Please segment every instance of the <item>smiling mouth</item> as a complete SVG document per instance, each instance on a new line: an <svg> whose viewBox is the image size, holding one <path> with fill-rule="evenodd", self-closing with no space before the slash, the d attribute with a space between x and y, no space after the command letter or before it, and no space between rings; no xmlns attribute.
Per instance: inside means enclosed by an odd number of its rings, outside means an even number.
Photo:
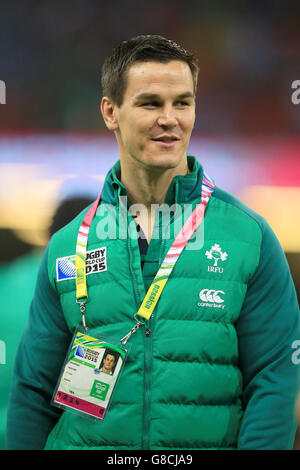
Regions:
<svg viewBox="0 0 300 470"><path fill-rule="evenodd" d="M169 143L174 142L179 140L179 138L175 136L163 136L161 137L150 139L157 142Z"/></svg>
<svg viewBox="0 0 300 470"><path fill-rule="evenodd" d="M175 137L166 137L168 136L164 137L163 135L163 137L151 139L151 140L164 147L170 147L177 143L179 140L179 138Z"/></svg>

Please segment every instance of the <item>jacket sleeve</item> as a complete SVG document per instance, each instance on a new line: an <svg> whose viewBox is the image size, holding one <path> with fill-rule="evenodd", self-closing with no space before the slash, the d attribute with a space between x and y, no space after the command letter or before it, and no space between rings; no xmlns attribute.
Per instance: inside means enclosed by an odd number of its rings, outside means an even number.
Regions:
<svg viewBox="0 0 300 470"><path fill-rule="evenodd" d="M48 249L47 247L39 271L33 300L32 300L28 322L23 333L16 355L11 384L10 398L7 415L7 426L6 449L43 449L49 434L61 414L61 410L52 406L50 402L72 336L66 325L59 298L50 283L48 275Z"/></svg>
<svg viewBox="0 0 300 470"><path fill-rule="evenodd" d="M274 449L292 449L297 425L295 420L294 407L299 386L299 361L295 361L295 346L300 339L300 331L299 308L296 294L286 257L275 235L267 223L263 221L260 259L258 267L248 286L242 310L236 325L239 343L240 365L244 379L243 390L243 399L245 408L238 440L238 448L251 450Z"/></svg>

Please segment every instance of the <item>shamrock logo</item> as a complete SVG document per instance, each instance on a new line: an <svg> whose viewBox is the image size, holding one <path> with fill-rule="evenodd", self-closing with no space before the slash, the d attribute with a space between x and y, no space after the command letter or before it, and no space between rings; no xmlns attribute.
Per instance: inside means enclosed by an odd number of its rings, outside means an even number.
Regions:
<svg viewBox="0 0 300 470"><path fill-rule="evenodd" d="M227 253L222 251L220 245L218 244L214 244L209 251L207 250L205 254L208 259L214 259L214 266L216 266L220 258L222 260L220 261L225 261L227 259L228 255Z"/></svg>

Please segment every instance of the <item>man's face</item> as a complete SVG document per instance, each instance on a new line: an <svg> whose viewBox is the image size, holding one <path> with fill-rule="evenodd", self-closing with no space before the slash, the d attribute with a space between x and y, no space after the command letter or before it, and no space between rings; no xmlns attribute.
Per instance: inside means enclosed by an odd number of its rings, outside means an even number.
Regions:
<svg viewBox="0 0 300 470"><path fill-rule="evenodd" d="M195 118L195 103L193 79L189 66L184 62L175 60L165 64L157 62L141 62L133 64L127 71L127 86L124 94L122 106L114 106L114 113L116 120L116 135L119 145L121 162L136 163L141 166L151 168L176 168L186 156L186 151L194 124Z"/></svg>
<svg viewBox="0 0 300 470"><path fill-rule="evenodd" d="M115 359L113 355L109 354L107 354L103 361L103 368L105 373L110 373L115 363Z"/></svg>

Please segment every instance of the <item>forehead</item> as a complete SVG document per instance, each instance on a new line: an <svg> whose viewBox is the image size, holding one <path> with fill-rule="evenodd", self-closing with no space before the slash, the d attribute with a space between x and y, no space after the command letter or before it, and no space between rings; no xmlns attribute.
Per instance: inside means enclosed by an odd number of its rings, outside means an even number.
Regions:
<svg viewBox="0 0 300 470"><path fill-rule="evenodd" d="M108 353L105 358L106 359L114 359L115 358L114 355L112 355Z"/></svg>
<svg viewBox="0 0 300 470"><path fill-rule="evenodd" d="M167 63L153 62L154 61L144 62L137 62L130 66L127 72L127 84L124 98L133 97L143 92L160 94L169 91L180 94L187 92L194 93L194 87L192 74L189 65L182 61L173 60Z"/></svg>

